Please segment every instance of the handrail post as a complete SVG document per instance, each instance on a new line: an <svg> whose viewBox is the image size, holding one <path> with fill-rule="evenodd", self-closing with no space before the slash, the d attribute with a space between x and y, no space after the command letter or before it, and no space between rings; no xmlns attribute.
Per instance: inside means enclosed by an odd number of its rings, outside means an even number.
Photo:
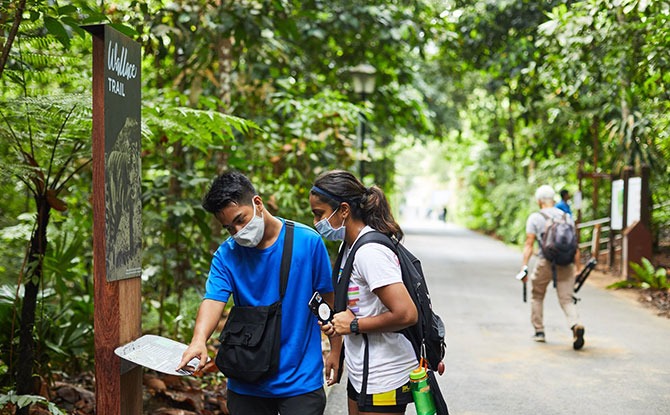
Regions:
<svg viewBox="0 0 670 415"><path fill-rule="evenodd" d="M591 257L596 259L597 262L599 259L600 247L601 225L602 224L596 224L594 227L592 238L591 251Z"/></svg>

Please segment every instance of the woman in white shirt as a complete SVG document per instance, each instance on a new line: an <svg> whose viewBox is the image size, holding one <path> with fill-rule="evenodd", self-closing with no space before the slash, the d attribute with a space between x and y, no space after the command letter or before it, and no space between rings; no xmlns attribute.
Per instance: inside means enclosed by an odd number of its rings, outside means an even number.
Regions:
<svg viewBox="0 0 670 415"><path fill-rule="evenodd" d="M419 365L411 343L398 331L416 323L418 316L416 307L403 283L398 258L392 250L378 243L371 242L361 246L355 254L347 295L346 309L336 311L331 324L323 324L322 331L330 336L343 336L346 368L348 373L348 409L350 415L379 414L404 414L408 403L413 402L409 386L409 373ZM316 229L327 240L343 240L341 251L342 260L334 275L341 275L349 251L359 237L368 232L377 231L400 240L404 234L394 219L383 191L377 185L367 188L350 172L335 170L320 175L315 181L309 196ZM326 360L327 383L331 385L339 381L337 377L341 350L335 346ZM368 346L368 374L366 383L363 374L365 350ZM359 400L360 391L365 388L365 398Z"/></svg>

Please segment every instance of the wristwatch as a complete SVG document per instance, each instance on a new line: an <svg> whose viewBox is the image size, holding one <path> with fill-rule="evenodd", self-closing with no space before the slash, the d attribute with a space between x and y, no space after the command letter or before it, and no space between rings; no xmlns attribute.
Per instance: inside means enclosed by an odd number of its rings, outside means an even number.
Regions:
<svg viewBox="0 0 670 415"><path fill-rule="evenodd" d="M350 328L351 332L358 335L360 333L359 330L358 319L357 317L353 319L350 324Z"/></svg>

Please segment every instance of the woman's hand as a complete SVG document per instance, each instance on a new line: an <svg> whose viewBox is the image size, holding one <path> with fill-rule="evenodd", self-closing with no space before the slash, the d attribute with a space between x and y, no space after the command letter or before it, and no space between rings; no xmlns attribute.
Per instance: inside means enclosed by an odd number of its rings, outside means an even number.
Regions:
<svg viewBox="0 0 670 415"><path fill-rule="evenodd" d="M334 332L335 334L342 335L351 334L350 326L351 322L355 317L352 311L347 309L334 315L331 325L333 326Z"/></svg>
<svg viewBox="0 0 670 415"><path fill-rule="evenodd" d="M321 330L326 336L331 337L337 334L334 329L334 327L331 323L324 324L320 321L317 323L321 326Z"/></svg>

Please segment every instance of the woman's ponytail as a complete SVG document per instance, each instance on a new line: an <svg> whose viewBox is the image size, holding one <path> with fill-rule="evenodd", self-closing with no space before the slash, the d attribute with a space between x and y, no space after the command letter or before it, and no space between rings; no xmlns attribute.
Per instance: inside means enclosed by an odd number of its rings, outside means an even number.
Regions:
<svg viewBox="0 0 670 415"><path fill-rule="evenodd" d="M400 241L403 237L403 233L400 227L394 218L390 206L386 197L382 190L377 186L373 186L367 188L365 194L362 196L360 204L361 212L361 217L366 224L379 231L390 236L394 236Z"/></svg>

